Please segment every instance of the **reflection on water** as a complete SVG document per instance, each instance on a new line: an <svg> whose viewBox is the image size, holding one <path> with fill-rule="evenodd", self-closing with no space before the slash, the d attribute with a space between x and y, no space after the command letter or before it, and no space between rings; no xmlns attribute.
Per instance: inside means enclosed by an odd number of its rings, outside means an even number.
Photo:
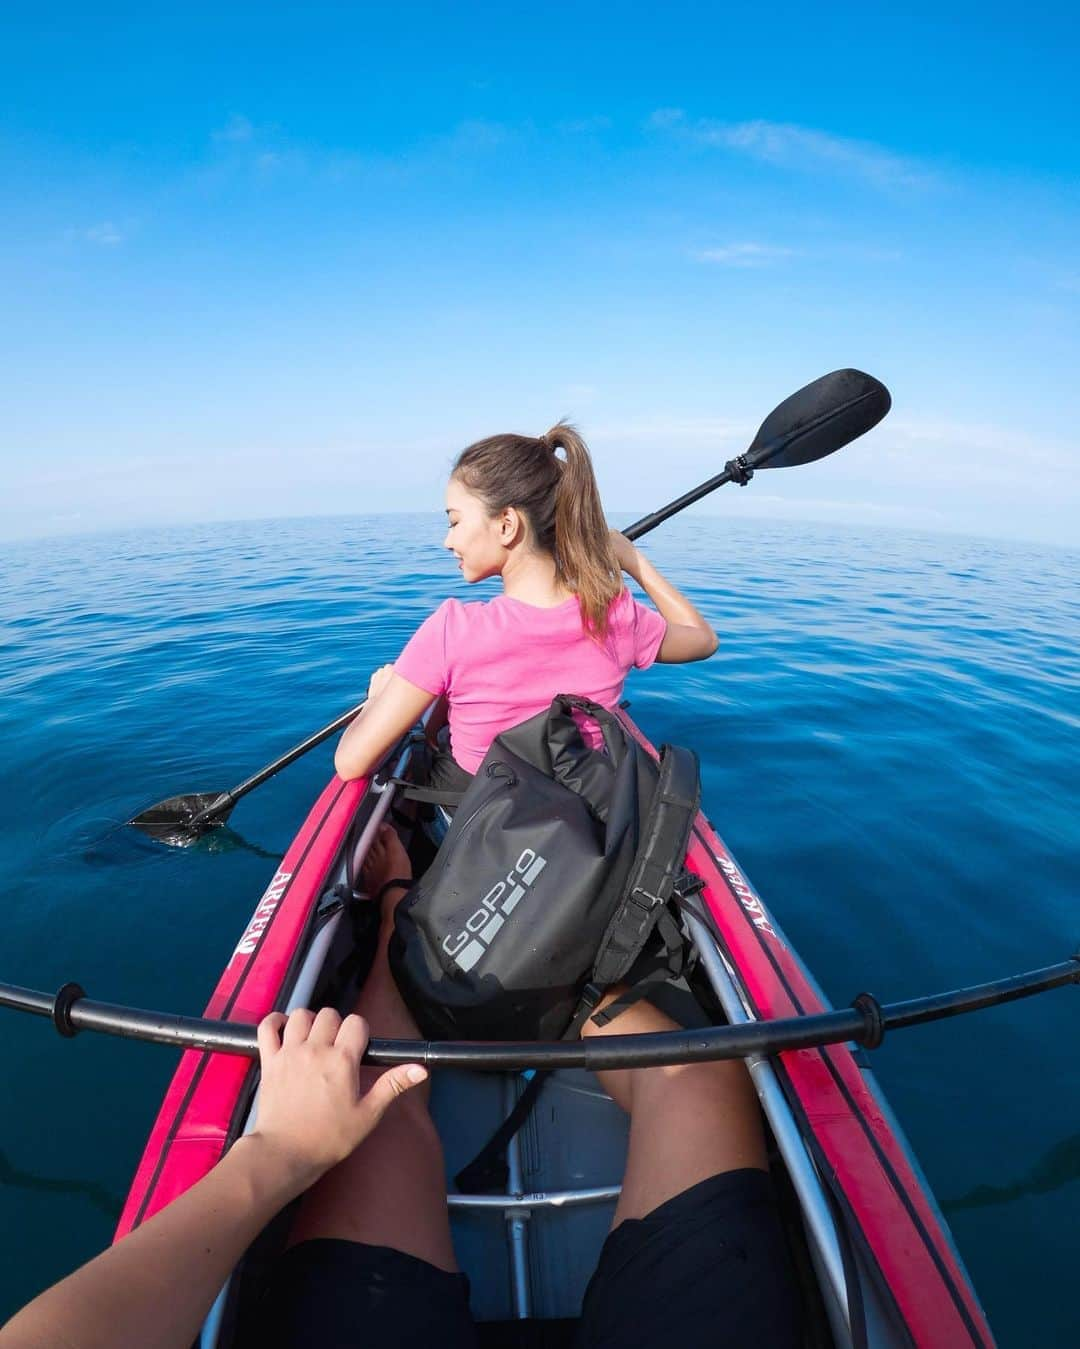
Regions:
<svg viewBox="0 0 1080 1349"><path fill-rule="evenodd" d="M154 839L131 826L128 820L111 823L104 833L95 833L73 845L64 856L77 856L91 866L119 866L144 862L155 857L163 848L179 846ZM184 850L211 855L220 855L241 851L272 861L280 859L280 852L268 850L248 840L229 826L219 826L197 837L190 837L181 845Z"/></svg>
<svg viewBox="0 0 1080 1349"><path fill-rule="evenodd" d="M1050 1193L1073 1181L1080 1179L1080 1132L1052 1146L1018 1181L1005 1185L979 1184L964 1195L942 1202L941 1206L946 1213L1005 1204L1026 1196Z"/></svg>
<svg viewBox="0 0 1080 1349"><path fill-rule="evenodd" d="M57 1193L80 1196L87 1199L112 1222L118 1220L123 1204L122 1197L111 1193L102 1186L92 1181L41 1176L16 1167L10 1162L4 1152L0 1149L0 1185L17 1187L43 1193Z"/></svg>

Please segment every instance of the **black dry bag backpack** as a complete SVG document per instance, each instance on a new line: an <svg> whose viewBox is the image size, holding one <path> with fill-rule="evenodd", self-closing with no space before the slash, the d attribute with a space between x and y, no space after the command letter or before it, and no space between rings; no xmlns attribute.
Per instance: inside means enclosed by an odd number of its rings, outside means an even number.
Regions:
<svg viewBox="0 0 1080 1349"><path fill-rule="evenodd" d="M546 711L497 736L459 803L450 829L434 861L398 906L389 957L395 978L425 1037L517 1040L556 1039L565 1033L579 1006L582 990L602 965L604 984L623 978L655 926L679 875L698 798L696 759L690 752L664 749L660 770L615 714L575 695L558 695ZM574 710L598 723L606 749L587 747L573 714ZM664 792L672 776L663 766L673 752L684 771L677 790ZM675 816L677 839L657 825Z"/></svg>

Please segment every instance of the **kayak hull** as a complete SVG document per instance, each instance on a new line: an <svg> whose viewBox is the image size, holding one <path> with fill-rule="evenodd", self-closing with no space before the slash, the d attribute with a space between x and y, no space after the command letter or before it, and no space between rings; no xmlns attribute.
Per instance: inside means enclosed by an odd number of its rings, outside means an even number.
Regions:
<svg viewBox="0 0 1080 1349"><path fill-rule="evenodd" d="M865 1051L842 1045L790 1052L748 1065L798 1207L796 1221L834 1344L991 1346L991 1331L932 1194L867 1065ZM269 1012L309 1004L340 919L340 900L352 863L389 809L393 793L368 780L345 783L334 777L317 800L250 918L206 1007L206 1016L253 1025ZM708 819L698 815L686 864L704 883L696 915L688 919L702 964L729 1021L774 1019L832 1010L814 980ZM116 1233L118 1240L204 1176L250 1122L258 1064L226 1054L188 1050L181 1057L136 1172ZM477 1315L565 1315L580 1285L579 1273L570 1271L562 1295L546 1306L534 1296L527 1312L525 1240L514 1245L515 1224L533 1223L532 1266L556 1281L561 1249L597 1249L613 1207L619 1175L608 1176L598 1151L590 1198L573 1200L560 1190L558 1168L545 1172L545 1193L562 1199L504 1210L512 1265L518 1261L510 1302L496 1289L489 1299L473 1277ZM588 1115L581 1137L626 1134L618 1113L588 1074L555 1074L556 1102L565 1099L565 1128L579 1128ZM432 1107L441 1130L439 1092L457 1093L446 1120L469 1118L469 1092L485 1099L497 1118L516 1092L512 1077L437 1073ZM449 1196L463 1268L474 1272L469 1250L474 1229L478 1263L493 1219L480 1217L486 1197ZM553 1240L541 1236L549 1215L581 1238ZM556 1156L559 1139L534 1137L528 1147ZM204 1333L203 1345L229 1344L220 1329ZM451 1169L456 1144L443 1134ZM408 762L407 746L394 766L398 775ZM652 749L627 717L627 728Z"/></svg>

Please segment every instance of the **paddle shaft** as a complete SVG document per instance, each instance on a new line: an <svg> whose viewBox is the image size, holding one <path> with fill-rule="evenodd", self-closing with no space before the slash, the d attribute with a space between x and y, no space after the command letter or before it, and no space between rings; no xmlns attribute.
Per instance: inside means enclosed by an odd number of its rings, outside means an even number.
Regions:
<svg viewBox="0 0 1080 1349"><path fill-rule="evenodd" d="M624 534L632 542L720 486L733 480L745 486L757 468L810 462L830 454L867 431L887 413L892 401L885 386L870 376L853 369L843 369L817 379L779 404L762 424L748 451L728 461L721 473L629 527ZM224 823L236 802L352 720L361 709L358 705L232 789L224 792L197 810L198 799L208 794L191 794L170 798L141 813L129 822L166 841L190 840L215 823Z"/></svg>
<svg viewBox="0 0 1080 1349"><path fill-rule="evenodd" d="M362 702L291 749L285 754L233 788L224 792L209 806L184 823L186 828L193 830L222 814L230 811L237 801L352 721L363 707ZM630 541L636 540L688 506L733 479L732 465L745 463L745 456L742 460L729 462L724 471L655 512L636 522L623 532Z"/></svg>
<svg viewBox="0 0 1080 1349"><path fill-rule="evenodd" d="M188 827L192 828L232 807L241 798L351 722L365 705L361 702L323 728L292 748L279 758L222 795L218 799L188 822Z"/></svg>
<svg viewBox="0 0 1080 1349"><path fill-rule="evenodd" d="M209 806L185 822L185 828L193 831L218 816L230 811L239 800L352 721L365 704L360 703L233 788L224 792ZM664 507L639 521L624 531L626 537L632 541L640 537L683 509L732 479L733 475L730 464L723 472Z"/></svg>
<svg viewBox="0 0 1080 1349"><path fill-rule="evenodd" d="M186 822L186 827L195 830L200 825L231 809L237 801L352 721L363 707L362 702L235 787L223 793L208 807ZM733 479L732 465L744 463L745 456L743 460L729 462L724 471L659 510L636 522L623 532L630 541L635 540L717 488Z"/></svg>
<svg viewBox="0 0 1080 1349"><path fill-rule="evenodd" d="M1080 982L1079 954L1057 964L979 985L883 1006L862 994L853 1008L780 1020L639 1035L597 1037L575 1042L442 1042L374 1039L370 1041L364 1061L380 1067L419 1061L429 1066L492 1070L549 1069L579 1067L595 1070L723 1060L850 1042L876 1048L884 1032L946 1018L1027 997L1057 987ZM67 985L56 996L0 983L0 1005L50 1018L65 1037L86 1030L187 1048L258 1058L256 1030L252 1025L154 1012L88 1000L77 985Z"/></svg>
<svg viewBox="0 0 1080 1349"><path fill-rule="evenodd" d="M640 519L623 531L624 536L632 542L654 529L671 517L699 500L721 486L733 480L734 475L728 466L725 470L656 511Z"/></svg>

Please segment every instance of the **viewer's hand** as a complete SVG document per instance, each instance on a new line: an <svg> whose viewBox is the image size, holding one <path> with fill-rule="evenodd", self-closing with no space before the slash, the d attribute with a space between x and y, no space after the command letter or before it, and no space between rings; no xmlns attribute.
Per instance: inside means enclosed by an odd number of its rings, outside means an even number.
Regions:
<svg viewBox="0 0 1080 1349"><path fill-rule="evenodd" d="M360 1063L369 1038L367 1022L355 1013L342 1020L337 1011L325 1007L317 1015L306 1009L294 1010L288 1017L276 1012L263 1019L258 1028L261 1069L261 1085L255 1134L282 1157L303 1189L346 1156L376 1127L391 1102L428 1077L420 1065L400 1065L384 1072L365 1090L361 1088Z"/></svg>
<svg viewBox="0 0 1080 1349"><path fill-rule="evenodd" d="M636 579L639 557L638 551L633 543L617 530L611 529L609 533L612 546L620 569Z"/></svg>
<svg viewBox="0 0 1080 1349"><path fill-rule="evenodd" d="M393 674L393 664L386 664L373 672L370 678L367 695L369 700L375 699L378 695L388 684Z"/></svg>

